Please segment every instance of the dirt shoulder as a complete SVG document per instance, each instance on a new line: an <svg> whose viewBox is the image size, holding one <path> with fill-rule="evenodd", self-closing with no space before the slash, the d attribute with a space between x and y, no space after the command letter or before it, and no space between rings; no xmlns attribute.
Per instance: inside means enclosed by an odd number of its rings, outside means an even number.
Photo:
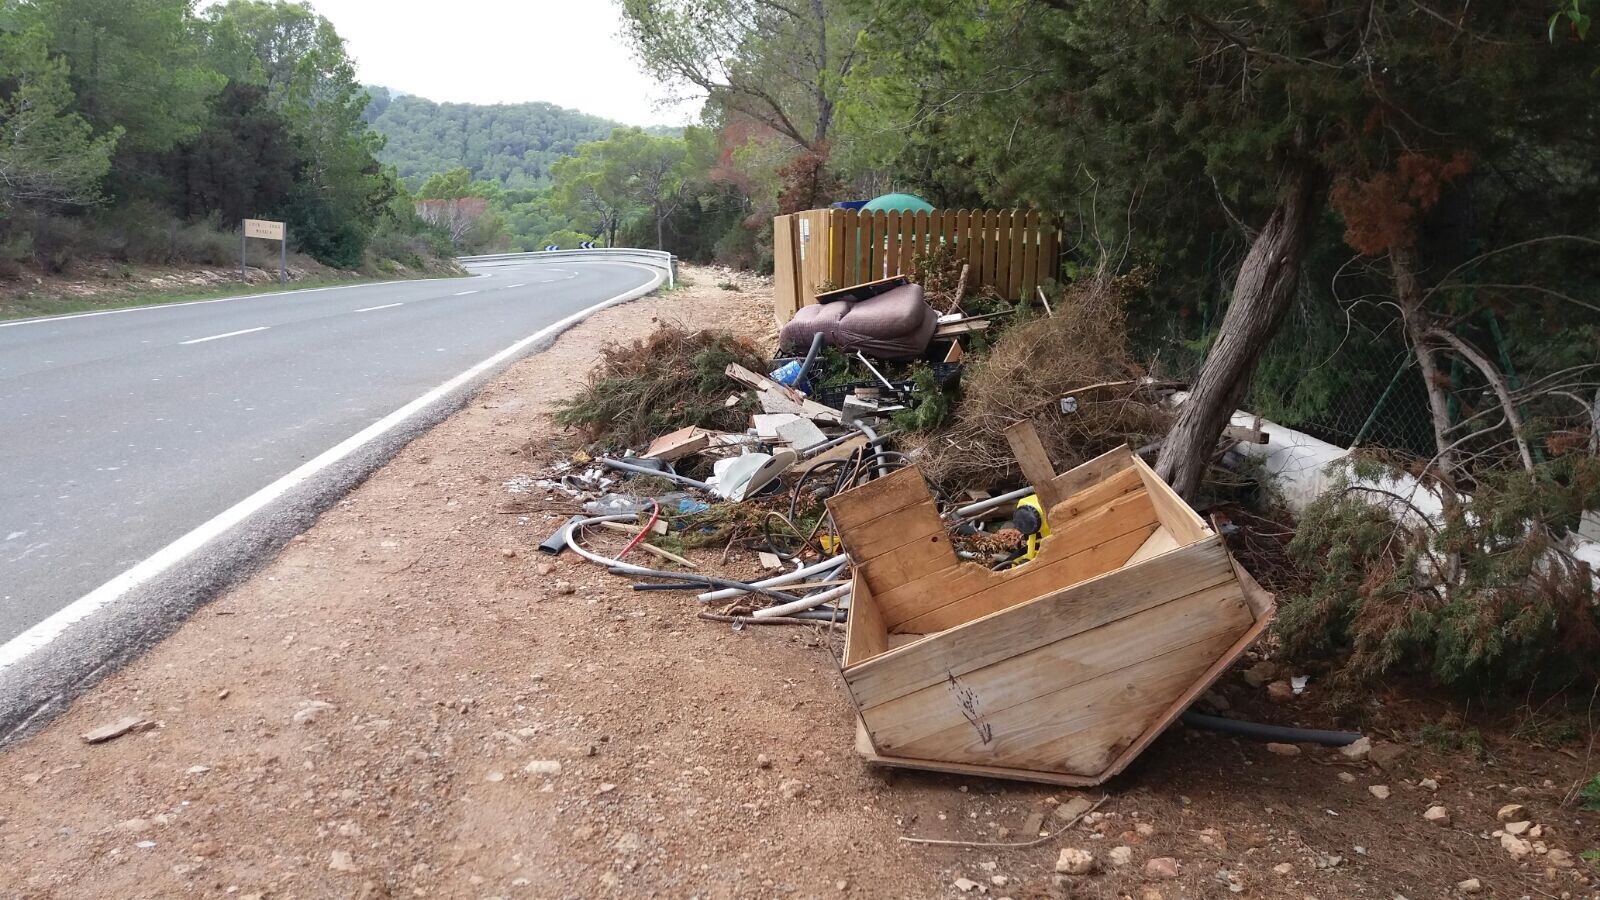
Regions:
<svg viewBox="0 0 1600 900"><path fill-rule="evenodd" d="M566 553L550 569L533 547L574 511L566 498L508 493L507 482L541 474L563 444L547 413L584 376L602 342L645 335L660 321L765 335L773 329L766 294L717 288L724 274L689 270L691 287L602 312L494 380L469 406L409 446L253 577L197 613L177 634L91 691L42 732L0 754L0 895L25 897L320 896L558 897L938 897L989 897L1454 896L1458 880L1480 878L1486 896L1589 896L1595 888L1583 865L1555 866L1550 851L1577 853L1599 843L1596 817L1560 803L1582 761L1530 748L1484 757L1417 744L1378 765L1311 749L1289 758L1259 745L1175 728L1119 780L1090 822L1029 849L961 848L904 843L902 835L1006 843L1062 823L1053 810L1079 795L1031 785L868 770L853 753L852 711L831 658L840 640L821 628L744 628L700 622L688 594L643 593ZM1515 859L1492 834L1501 804L1523 803L1547 852ZM1098 872L1057 881L1053 866L1063 846L1093 852ZM91 746L79 735L129 715L157 727ZM1231 675L1222 690L1248 707L1260 694ZM1451 808L1451 827L1429 826L1420 815L1432 804ZM1144 872L1153 857L1176 859L1176 879Z"/></svg>

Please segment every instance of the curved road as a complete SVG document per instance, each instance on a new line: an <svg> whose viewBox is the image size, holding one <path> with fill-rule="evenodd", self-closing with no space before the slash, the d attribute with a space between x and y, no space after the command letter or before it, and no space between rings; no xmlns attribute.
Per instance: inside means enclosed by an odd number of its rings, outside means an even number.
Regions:
<svg viewBox="0 0 1600 900"><path fill-rule="evenodd" d="M485 264L474 269L475 277L352 286L0 324L0 658L9 641L269 484L513 344L603 301L653 283L653 271L624 263L553 261ZM486 372L421 410L342 478L359 478L417 432L450 412ZM257 535L262 546L285 541L290 534ZM298 514L270 531L283 532L307 518Z"/></svg>

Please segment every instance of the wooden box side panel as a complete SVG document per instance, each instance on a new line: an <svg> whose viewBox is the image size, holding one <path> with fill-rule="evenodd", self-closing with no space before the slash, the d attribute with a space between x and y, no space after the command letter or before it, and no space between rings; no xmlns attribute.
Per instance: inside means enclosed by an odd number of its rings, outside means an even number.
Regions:
<svg viewBox="0 0 1600 900"><path fill-rule="evenodd" d="M868 708L975 670L1197 592L1234 580L1233 571L1218 537L1175 550L1135 566L1119 569L1064 589L1056 590L951 630L926 636L912 643L889 650L846 671L845 676L861 708Z"/></svg>
<svg viewBox="0 0 1600 900"><path fill-rule="evenodd" d="M1237 582L1231 580L987 665L861 711L877 749L884 754L1015 767L1031 767L1082 775L1095 775L1143 732L1172 700L1253 623Z"/></svg>
<svg viewBox="0 0 1600 900"><path fill-rule="evenodd" d="M1204 539L1214 533L1204 520L1142 460L1135 456L1132 461L1151 497L1162 524L1177 540L1180 545L1188 544Z"/></svg>
<svg viewBox="0 0 1600 900"><path fill-rule="evenodd" d="M870 589L860 573L856 572L853 577L850 611L846 628L846 642L843 666L848 667L863 662L886 651L888 647L887 632Z"/></svg>

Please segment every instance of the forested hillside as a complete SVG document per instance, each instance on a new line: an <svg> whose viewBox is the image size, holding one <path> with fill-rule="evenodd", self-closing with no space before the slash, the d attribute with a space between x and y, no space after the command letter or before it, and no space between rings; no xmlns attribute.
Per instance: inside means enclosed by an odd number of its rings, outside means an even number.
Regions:
<svg viewBox="0 0 1600 900"><path fill-rule="evenodd" d="M368 102L342 40L329 22L304 3L229 0L197 12L192 0L0 0L0 278L29 266L56 273L85 258L129 263L230 265L237 261L239 219L250 217L286 220L292 248L330 266L387 269L397 260L418 267L454 251L446 232L419 219L405 190L375 155L382 143L361 118Z"/></svg>
<svg viewBox="0 0 1600 900"><path fill-rule="evenodd" d="M548 183L550 165L583 143L603 139L619 125L604 119L541 102L497 105L438 103L414 95L397 95L383 87L369 87L370 101L363 118L386 140L378 159L394 167L399 178L414 191L427 177L464 166L474 178L514 190L543 187Z"/></svg>

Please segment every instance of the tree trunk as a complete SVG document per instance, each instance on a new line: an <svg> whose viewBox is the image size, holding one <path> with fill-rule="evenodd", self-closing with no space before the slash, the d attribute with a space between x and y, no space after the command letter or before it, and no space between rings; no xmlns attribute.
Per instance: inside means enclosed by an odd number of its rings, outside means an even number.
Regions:
<svg viewBox="0 0 1600 900"><path fill-rule="evenodd" d="M1390 262L1395 284L1396 299L1401 311L1402 324L1419 366L1429 404L1431 426L1435 437L1436 453L1434 463L1444 488L1446 506L1452 505L1456 487L1456 459L1450 436L1450 417L1447 398L1443 385L1447 382L1439 367L1437 355L1429 334L1430 324L1422 306L1421 292L1416 277L1416 257L1411 248L1396 248L1391 251Z"/></svg>
<svg viewBox="0 0 1600 900"><path fill-rule="evenodd" d="M1287 168L1278 204L1252 244L1238 274L1230 304L1201 371L1164 442L1156 469L1179 494L1191 498L1199 487L1222 432L1241 400L1259 358L1291 307L1310 227L1320 208L1322 180L1320 170L1306 161L1294 162Z"/></svg>

